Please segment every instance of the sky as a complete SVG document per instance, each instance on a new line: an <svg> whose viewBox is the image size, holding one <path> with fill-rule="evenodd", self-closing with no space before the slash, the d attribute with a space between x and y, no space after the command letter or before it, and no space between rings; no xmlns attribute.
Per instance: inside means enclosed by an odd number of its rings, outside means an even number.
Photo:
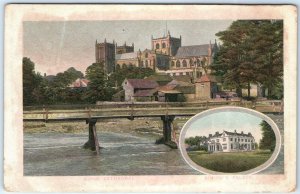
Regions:
<svg viewBox="0 0 300 194"><path fill-rule="evenodd" d="M192 123L188 129L187 129L185 137L198 136L206 136L206 137L210 134L215 134L217 131L221 133L225 130L225 131L234 132L235 129L240 134L242 130L245 133L251 132L255 139L255 141L259 143L259 141L262 137L262 133L260 125L262 119L258 117L248 113L240 112L217 112L219 113L214 113L203 117L199 119Z"/></svg>
<svg viewBox="0 0 300 194"><path fill-rule="evenodd" d="M29 57L35 64L36 72L40 72L41 74L54 75L59 72L63 72L70 67L74 67L84 73L87 67L95 61L95 41L103 42L106 37L107 42L111 42L116 41L119 46L125 43L130 44L134 43L135 47L135 51L151 48L151 34L155 38L163 36L168 29L173 37L177 37L182 36L182 46L192 45L207 44L211 41L213 43L218 38L214 35L220 31L226 30L232 22L232 20L187 20L165 21L153 21L149 20L147 21L67 21L63 22L33 21L27 21L23 23L23 57Z"/></svg>

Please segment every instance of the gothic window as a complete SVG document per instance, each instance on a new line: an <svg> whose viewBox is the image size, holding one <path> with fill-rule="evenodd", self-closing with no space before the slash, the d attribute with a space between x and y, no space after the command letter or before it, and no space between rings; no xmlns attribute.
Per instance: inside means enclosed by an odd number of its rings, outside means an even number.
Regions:
<svg viewBox="0 0 300 194"><path fill-rule="evenodd" d="M186 60L184 60L182 61L183 67L187 67L187 63Z"/></svg>
<svg viewBox="0 0 300 194"><path fill-rule="evenodd" d="M159 43L156 44L156 49L159 49L160 47Z"/></svg>
<svg viewBox="0 0 300 194"><path fill-rule="evenodd" d="M157 65L160 66L161 64L161 59L159 58L157 58Z"/></svg>
<svg viewBox="0 0 300 194"><path fill-rule="evenodd" d="M171 61L171 66L174 67L175 66L175 62L173 61Z"/></svg>
<svg viewBox="0 0 300 194"><path fill-rule="evenodd" d="M180 61L178 59L176 62L176 67L180 67Z"/></svg>
<svg viewBox="0 0 300 194"><path fill-rule="evenodd" d="M162 48L166 48L166 44L164 42L162 45Z"/></svg>
<svg viewBox="0 0 300 194"><path fill-rule="evenodd" d="M197 59L197 63L196 61L197 65L197 67L200 67L201 64L199 59Z"/></svg>
<svg viewBox="0 0 300 194"><path fill-rule="evenodd" d="M189 62L190 66L194 66L193 61L191 58Z"/></svg>

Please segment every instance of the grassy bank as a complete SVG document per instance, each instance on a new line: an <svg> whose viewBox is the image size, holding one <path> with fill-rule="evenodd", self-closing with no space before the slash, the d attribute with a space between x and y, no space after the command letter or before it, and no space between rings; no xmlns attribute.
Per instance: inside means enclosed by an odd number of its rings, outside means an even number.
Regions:
<svg viewBox="0 0 300 194"><path fill-rule="evenodd" d="M98 133L104 132L125 133L134 135L149 136L155 136L159 137L162 136L162 123L160 119L155 120L145 119L136 119L132 121L125 119L108 119L106 120L98 121L96 124L96 128ZM53 132L58 133L88 133L88 125L83 121L79 122L58 122L54 123L34 122L24 122L23 132L27 133L49 133Z"/></svg>
<svg viewBox="0 0 300 194"><path fill-rule="evenodd" d="M252 169L262 164L268 160L272 154L272 152L268 151L260 151L246 152L224 153L209 153L201 151L202 152L196 151L191 151L193 152L188 152L188 154L192 161L201 166L210 170L221 172L225 172L229 173L240 172Z"/></svg>

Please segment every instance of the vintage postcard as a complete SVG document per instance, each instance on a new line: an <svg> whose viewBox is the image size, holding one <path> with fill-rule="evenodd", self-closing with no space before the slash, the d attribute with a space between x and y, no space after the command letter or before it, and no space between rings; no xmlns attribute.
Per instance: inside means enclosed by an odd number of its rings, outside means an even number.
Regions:
<svg viewBox="0 0 300 194"><path fill-rule="evenodd" d="M81 192L292 192L296 187L296 99L297 7L289 5L99 5L12 4L5 7L5 92L4 183L6 191Z"/></svg>

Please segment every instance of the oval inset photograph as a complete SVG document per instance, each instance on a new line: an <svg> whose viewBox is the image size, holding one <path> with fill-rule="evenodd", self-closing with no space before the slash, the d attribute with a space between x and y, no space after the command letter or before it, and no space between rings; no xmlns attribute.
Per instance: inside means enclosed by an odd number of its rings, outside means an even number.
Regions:
<svg viewBox="0 0 300 194"><path fill-rule="evenodd" d="M211 109L198 114L191 118L183 127L180 137L179 146L182 155L187 163L193 168L205 174L254 174L270 166L278 156L280 150L281 140L280 132L274 121L264 114L250 109L238 107L221 107L219 108Z"/></svg>

